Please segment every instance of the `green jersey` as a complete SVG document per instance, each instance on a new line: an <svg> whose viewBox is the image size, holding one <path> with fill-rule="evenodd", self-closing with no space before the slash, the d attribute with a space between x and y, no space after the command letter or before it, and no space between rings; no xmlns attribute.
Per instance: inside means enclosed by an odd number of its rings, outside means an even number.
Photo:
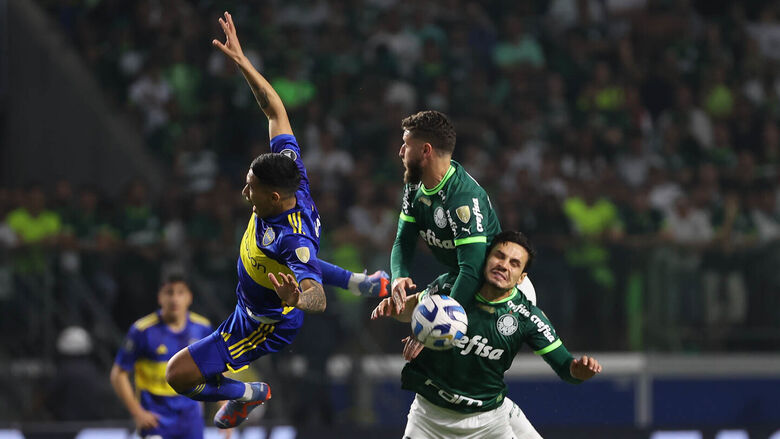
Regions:
<svg viewBox="0 0 780 439"><path fill-rule="evenodd" d="M423 349L415 359L406 364L402 372L402 388L416 392L437 406L463 413L471 413L491 410L500 406L507 392L504 374L510 367L514 358L524 343L528 345L550 365L560 377L569 382L576 383L581 381L570 376L569 367L573 357L563 345L545 314L538 308L530 303L516 287L510 296L497 302L488 302L477 294L475 302L466 309L469 324L467 335L455 342L453 349L442 351Z"/></svg>
<svg viewBox="0 0 780 439"><path fill-rule="evenodd" d="M407 277L418 235L428 245L436 259L449 268L455 279L450 294L463 305L470 303L481 282L481 272L488 244L502 229L485 190L455 161L451 161L451 165L444 177L434 188L427 189L421 183L405 184L398 230L391 257L392 278Z"/></svg>

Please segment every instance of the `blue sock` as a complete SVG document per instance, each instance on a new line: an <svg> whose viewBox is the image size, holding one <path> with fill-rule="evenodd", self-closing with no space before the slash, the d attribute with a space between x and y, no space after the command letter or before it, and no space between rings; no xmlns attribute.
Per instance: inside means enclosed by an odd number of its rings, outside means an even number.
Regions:
<svg viewBox="0 0 780 439"><path fill-rule="evenodd" d="M349 287L349 282L352 272L320 259L319 262L322 274L323 283L328 285L337 286L346 289Z"/></svg>
<svg viewBox="0 0 780 439"><path fill-rule="evenodd" d="M246 390L246 386L244 382L231 379L219 374L207 378L205 383L199 385L187 392L183 394L194 400L212 402L237 399L243 397Z"/></svg>

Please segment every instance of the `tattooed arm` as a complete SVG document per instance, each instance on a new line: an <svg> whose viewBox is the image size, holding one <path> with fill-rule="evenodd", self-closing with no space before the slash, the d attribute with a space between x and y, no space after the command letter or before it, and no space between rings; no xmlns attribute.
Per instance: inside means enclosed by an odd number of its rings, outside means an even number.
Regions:
<svg viewBox="0 0 780 439"><path fill-rule="evenodd" d="M305 312L314 313L319 313L324 311L326 307L326 300L324 290L320 283L308 278L303 280L299 287L293 276L282 273L278 273L279 279L273 273L269 273L268 276L277 294L287 305L297 307Z"/></svg>
<svg viewBox="0 0 780 439"><path fill-rule="evenodd" d="M248 58L244 55L237 36L236 29L231 14L225 12L224 18L219 18L219 22L226 36L225 44L215 39L211 43L218 48L240 68L254 95L258 104L269 120L269 134L271 139L281 134L293 134L285 108L279 96L269 83L254 67Z"/></svg>
<svg viewBox="0 0 780 439"><path fill-rule="evenodd" d="M326 304L326 298L323 286L319 283L310 279L305 279L300 283L303 290L300 294L300 298L296 307L306 312L315 313L325 312Z"/></svg>

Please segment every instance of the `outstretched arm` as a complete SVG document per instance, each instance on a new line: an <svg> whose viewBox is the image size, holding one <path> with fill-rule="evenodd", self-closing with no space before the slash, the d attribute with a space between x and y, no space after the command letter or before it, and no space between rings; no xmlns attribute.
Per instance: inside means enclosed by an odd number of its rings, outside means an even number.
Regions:
<svg viewBox="0 0 780 439"><path fill-rule="evenodd" d="M282 134L293 134L285 108L279 96L266 79L254 68L249 59L245 56L238 40L235 26L231 14L224 12L224 18L219 18L219 22L226 36L225 44L215 38L211 43L218 48L240 68L246 80L250 86L258 104L269 120L269 131L270 139Z"/></svg>

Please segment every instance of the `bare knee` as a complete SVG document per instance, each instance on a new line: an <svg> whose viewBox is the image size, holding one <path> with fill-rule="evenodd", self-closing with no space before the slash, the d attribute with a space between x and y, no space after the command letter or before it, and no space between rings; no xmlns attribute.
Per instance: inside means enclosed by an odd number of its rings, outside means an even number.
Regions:
<svg viewBox="0 0 780 439"><path fill-rule="evenodd" d="M202 383L204 379L200 372L191 355L187 347L178 352L168 361L166 369L165 378L168 384L179 394L185 394L192 390L197 385Z"/></svg>

